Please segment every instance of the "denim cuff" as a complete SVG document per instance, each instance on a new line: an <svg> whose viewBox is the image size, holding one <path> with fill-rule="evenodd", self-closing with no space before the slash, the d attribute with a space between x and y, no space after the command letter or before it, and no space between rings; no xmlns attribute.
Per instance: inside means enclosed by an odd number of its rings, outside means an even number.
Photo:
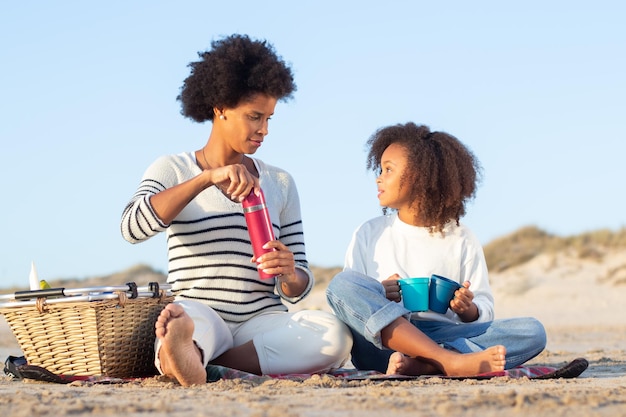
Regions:
<svg viewBox="0 0 626 417"><path fill-rule="evenodd" d="M381 336L381 331L399 317L404 317L409 320L411 312L398 303L394 302L389 302L370 317L365 324L365 338L380 349L386 348L382 345Z"/></svg>

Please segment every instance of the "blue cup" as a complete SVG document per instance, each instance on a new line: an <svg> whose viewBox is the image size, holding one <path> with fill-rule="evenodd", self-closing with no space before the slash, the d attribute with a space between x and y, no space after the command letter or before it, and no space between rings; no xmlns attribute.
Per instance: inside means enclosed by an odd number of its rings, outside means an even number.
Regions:
<svg viewBox="0 0 626 417"><path fill-rule="evenodd" d="M402 301L405 308L413 312L427 311L429 308L429 288L430 278L417 277L415 278L406 278L398 280L402 294Z"/></svg>
<svg viewBox="0 0 626 417"><path fill-rule="evenodd" d="M447 312L450 303L454 296L455 291L462 287L459 283L450 279L437 275L432 275L430 279L429 294L429 309L440 314L444 314Z"/></svg>

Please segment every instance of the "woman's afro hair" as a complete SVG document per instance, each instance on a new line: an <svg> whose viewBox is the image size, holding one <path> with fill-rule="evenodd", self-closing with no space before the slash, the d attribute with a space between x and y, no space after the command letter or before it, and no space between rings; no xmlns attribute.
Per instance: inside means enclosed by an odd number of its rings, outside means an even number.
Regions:
<svg viewBox="0 0 626 417"><path fill-rule="evenodd" d="M368 139L369 152L367 159L367 168L379 173L381 168L381 156L388 146L395 143L402 146L406 151L408 167L401 181L401 187L409 187L410 198L417 213L417 220L431 228L431 232L441 232L447 223L453 220L458 224L460 219L465 213L465 202L474 198L482 170L479 162L470 150L455 137L445 132L431 132L428 127L410 122L381 128Z"/></svg>
<svg viewBox="0 0 626 417"><path fill-rule="evenodd" d="M256 94L261 93L280 100L290 99L296 87L291 70L275 52L273 46L265 41L252 40L246 35L235 34L219 40L213 41L211 50L198 53L200 60L189 64L192 72L185 80L177 99L181 102L183 115L198 122L214 119L214 108L234 108L242 101L249 99Z"/></svg>

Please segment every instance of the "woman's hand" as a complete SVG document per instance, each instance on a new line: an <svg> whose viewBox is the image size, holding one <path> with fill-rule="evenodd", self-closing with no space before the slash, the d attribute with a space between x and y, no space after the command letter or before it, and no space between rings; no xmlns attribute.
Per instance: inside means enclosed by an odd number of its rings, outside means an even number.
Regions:
<svg viewBox="0 0 626 417"><path fill-rule="evenodd" d="M289 297L296 297L302 294L306 288L308 283L309 277L303 270L296 268L293 254L283 243L278 240L274 240L266 243L263 247L265 249L275 249L262 255L257 259L252 258L252 262L257 262L259 269L270 275L275 275L277 280L280 282L281 288L284 294Z"/></svg>
<svg viewBox="0 0 626 417"><path fill-rule="evenodd" d="M470 289L469 291L470 281L465 281L462 287L455 292L455 296L450 303L450 309L460 317L462 321L467 322L475 321L478 317L478 308L473 302L474 294Z"/></svg>
<svg viewBox="0 0 626 417"><path fill-rule="evenodd" d="M249 194L252 189L260 190L258 178L251 174L243 164L235 164L213 169L206 169L200 174L173 187L164 190L150 197L151 204L157 216L166 224L170 224L177 215L198 195L207 188L214 185L218 187L227 197L236 202L240 202Z"/></svg>
<svg viewBox="0 0 626 417"><path fill-rule="evenodd" d="M258 178L251 174L244 164L234 164L213 169L209 169L204 171L209 177L209 184L215 185L228 197L233 201L240 202L244 200L250 193L251 189L260 190Z"/></svg>
<svg viewBox="0 0 626 417"><path fill-rule="evenodd" d="M382 284L385 290L386 298L390 300L390 301L399 302L401 301L401 293L399 283L400 276L398 274L394 274L382 282Z"/></svg>

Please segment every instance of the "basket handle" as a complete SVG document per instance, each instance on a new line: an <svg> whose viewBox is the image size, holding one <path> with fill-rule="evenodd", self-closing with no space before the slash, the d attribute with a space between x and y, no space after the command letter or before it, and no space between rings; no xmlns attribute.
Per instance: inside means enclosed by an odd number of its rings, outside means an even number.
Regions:
<svg viewBox="0 0 626 417"><path fill-rule="evenodd" d="M37 290L15 291L14 296L15 300L26 300L34 298L41 298L65 296L64 292L65 288L50 288L48 289Z"/></svg>

